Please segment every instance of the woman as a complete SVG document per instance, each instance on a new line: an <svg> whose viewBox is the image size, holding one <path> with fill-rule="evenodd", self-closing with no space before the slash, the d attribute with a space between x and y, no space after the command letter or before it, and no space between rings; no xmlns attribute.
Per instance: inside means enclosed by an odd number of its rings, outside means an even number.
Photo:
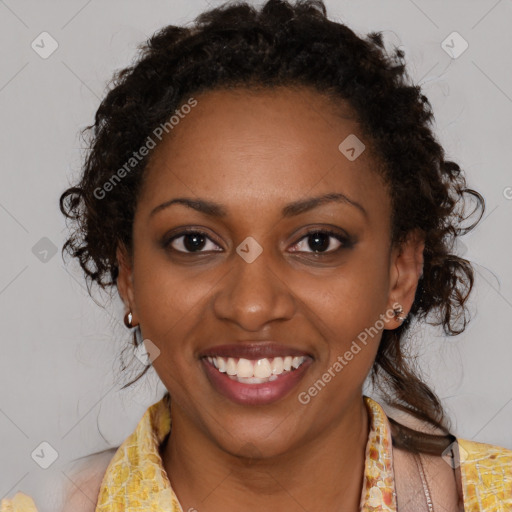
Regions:
<svg viewBox="0 0 512 512"><path fill-rule="evenodd" d="M116 288L126 306L125 324L133 331L136 354L145 353L169 392L148 410L132 435L106 458L68 499L66 510L117 511L196 511L281 510L405 511L512 510L512 450L456 438L451 434L438 396L408 367L403 340L413 321L435 320L449 336L462 332L466 324L465 305L474 283L471 263L449 252L455 238L473 228L483 214L484 198L467 186L458 164L447 160L430 127L430 105L417 86L408 83L400 49L388 56L378 32L361 39L345 26L328 20L321 1L288 2L271 0L258 9L245 4L226 5L202 14L191 28L168 26L150 39L137 63L119 73L96 115L91 148L80 182L63 193L60 208L77 226L63 249L77 257L90 283ZM380 404L361 392L368 375L381 390L387 404L407 413L401 423L387 417ZM478 220L464 228L466 200L474 200ZM35 505L18 506L6 500L2 510L34 510ZM97 496L97 500L80 502L81 495Z"/></svg>

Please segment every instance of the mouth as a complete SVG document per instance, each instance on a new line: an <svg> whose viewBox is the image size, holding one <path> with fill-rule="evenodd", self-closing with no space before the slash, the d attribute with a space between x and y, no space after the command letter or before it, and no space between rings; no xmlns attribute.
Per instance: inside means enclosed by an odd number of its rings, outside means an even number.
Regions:
<svg viewBox="0 0 512 512"><path fill-rule="evenodd" d="M296 387L313 361L312 356L305 355L289 355L252 359L240 357L215 356L211 355L200 357L203 367L210 382L216 391L238 404L255 405L269 404L281 399L290 393L292 389Z"/></svg>
<svg viewBox="0 0 512 512"><path fill-rule="evenodd" d="M206 358L210 364L214 366L220 373L224 373L230 378L239 382L251 384L259 384L276 380L280 376L288 372L298 369L306 360L306 356L293 356L266 358L255 360L240 358L229 357L229 358L219 356L215 357L209 356Z"/></svg>

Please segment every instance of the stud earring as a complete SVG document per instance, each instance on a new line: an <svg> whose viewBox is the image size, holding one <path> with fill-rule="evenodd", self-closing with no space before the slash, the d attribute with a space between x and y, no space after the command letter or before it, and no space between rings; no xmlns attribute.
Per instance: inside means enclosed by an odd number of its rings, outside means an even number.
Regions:
<svg viewBox="0 0 512 512"><path fill-rule="evenodd" d="M403 308L401 304L398 304L398 307L393 309L395 316L396 319L403 323L403 322L407 317L407 315L403 316L402 315L404 311L403 312Z"/></svg>

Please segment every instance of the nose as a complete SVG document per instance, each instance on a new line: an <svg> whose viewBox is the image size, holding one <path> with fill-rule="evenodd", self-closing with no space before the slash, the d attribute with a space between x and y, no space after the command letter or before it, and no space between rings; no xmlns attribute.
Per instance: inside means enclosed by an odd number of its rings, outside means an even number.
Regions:
<svg viewBox="0 0 512 512"><path fill-rule="evenodd" d="M234 322L242 329L253 332L260 331L270 322L278 320L288 320L294 316L296 309L296 301L291 290L286 282L271 268L269 259L265 251L254 261L249 263L238 255L234 256L233 267L219 284L220 288L214 296L213 309L217 318Z"/></svg>

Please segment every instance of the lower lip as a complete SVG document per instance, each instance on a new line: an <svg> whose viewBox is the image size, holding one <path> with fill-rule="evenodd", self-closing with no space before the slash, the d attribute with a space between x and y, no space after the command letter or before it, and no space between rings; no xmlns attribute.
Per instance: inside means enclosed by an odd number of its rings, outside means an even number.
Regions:
<svg viewBox="0 0 512 512"><path fill-rule="evenodd" d="M299 382L312 362L312 359L308 357L297 369L289 371L279 376L275 380L258 384L250 384L242 383L232 379L225 373L220 372L205 358L201 359L207 375L214 388L223 395L235 402L239 404L250 405L263 405L275 402L286 396Z"/></svg>

